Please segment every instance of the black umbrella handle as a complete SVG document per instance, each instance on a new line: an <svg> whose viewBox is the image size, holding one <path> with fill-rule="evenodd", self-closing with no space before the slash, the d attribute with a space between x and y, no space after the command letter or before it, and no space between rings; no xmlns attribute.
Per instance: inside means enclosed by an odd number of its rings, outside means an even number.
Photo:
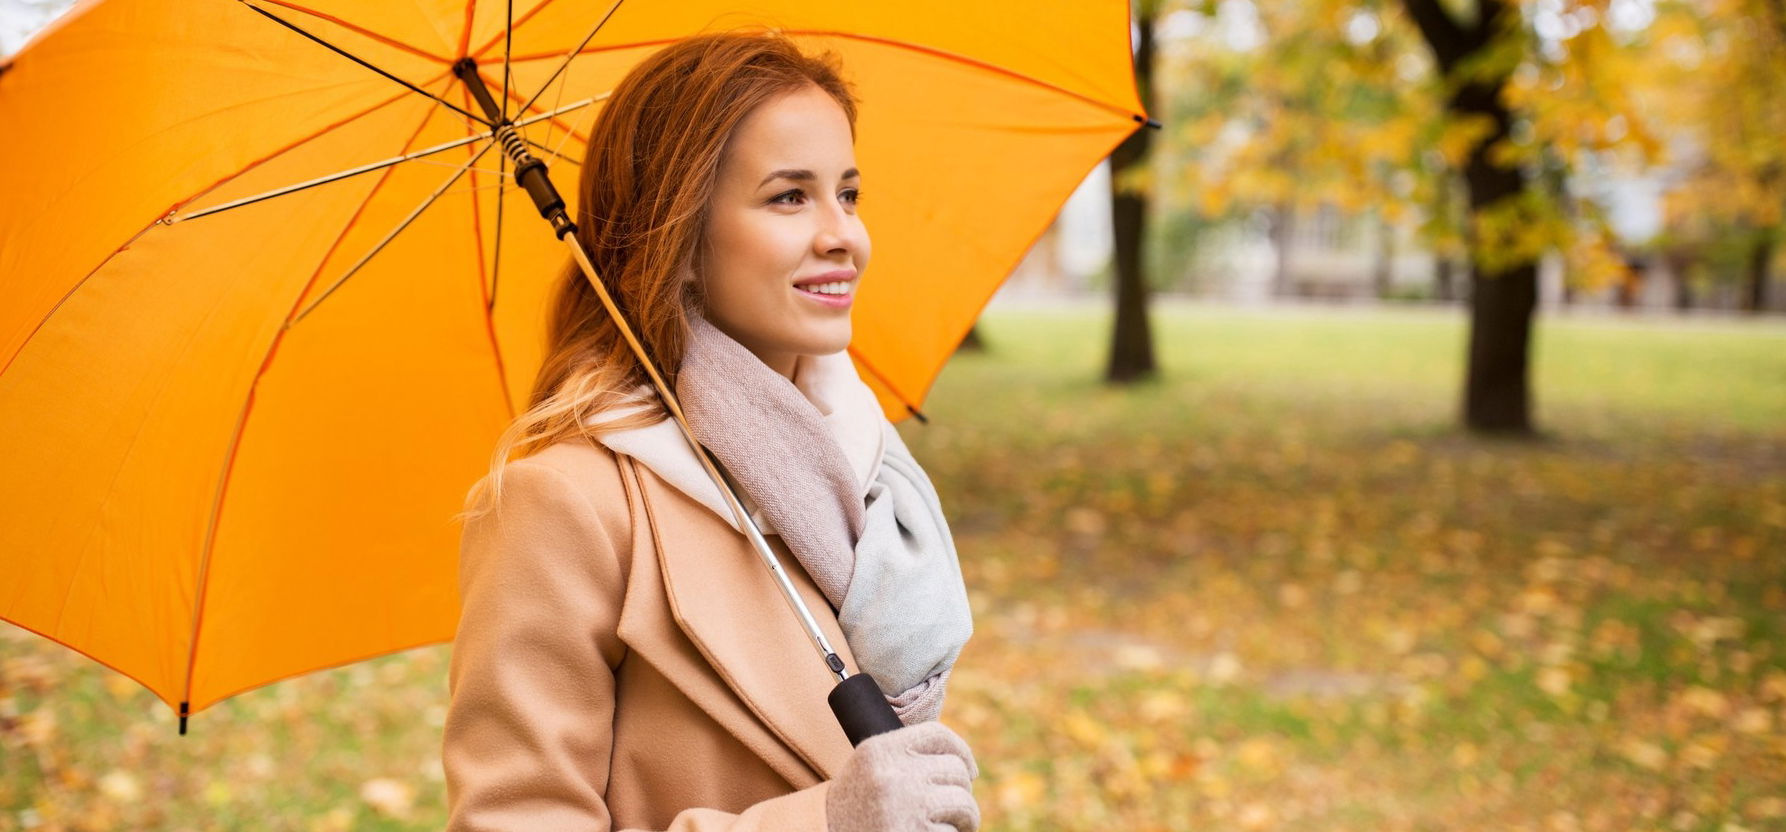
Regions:
<svg viewBox="0 0 1786 832"><path fill-rule="evenodd" d="M859 672L838 683L828 697L829 704L853 747L858 746L868 738L905 727L871 675Z"/></svg>

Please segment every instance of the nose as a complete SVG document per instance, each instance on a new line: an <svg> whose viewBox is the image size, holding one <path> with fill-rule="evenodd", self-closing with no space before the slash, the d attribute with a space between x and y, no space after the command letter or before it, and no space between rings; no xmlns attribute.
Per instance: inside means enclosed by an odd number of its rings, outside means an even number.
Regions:
<svg viewBox="0 0 1786 832"><path fill-rule="evenodd" d="M849 212L841 202L833 201L818 211L817 226L814 238L815 253L824 256L843 254L856 255L862 251L865 242L866 230L858 216Z"/></svg>

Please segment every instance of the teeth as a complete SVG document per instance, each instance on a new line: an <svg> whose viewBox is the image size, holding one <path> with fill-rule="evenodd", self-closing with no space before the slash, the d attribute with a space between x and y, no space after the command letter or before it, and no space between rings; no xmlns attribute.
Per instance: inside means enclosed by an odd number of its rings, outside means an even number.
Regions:
<svg viewBox="0 0 1786 832"><path fill-rule="evenodd" d="M824 284L809 284L798 288L806 291L816 293L835 295L841 295L849 293L850 281L841 281Z"/></svg>

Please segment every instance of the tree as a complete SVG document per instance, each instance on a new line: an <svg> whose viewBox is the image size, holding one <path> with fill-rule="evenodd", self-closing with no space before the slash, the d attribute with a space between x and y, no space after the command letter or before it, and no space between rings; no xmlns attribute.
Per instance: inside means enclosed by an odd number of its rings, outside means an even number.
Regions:
<svg viewBox="0 0 1786 832"><path fill-rule="evenodd" d="M1662 3L1650 28L1657 54L1655 75L1644 91L1660 111L1673 115L1681 147L1678 180L1663 202L1669 248L1684 273L1693 260L1707 261L1713 276L1735 283L1741 307L1754 313L1767 309L1773 262L1786 235L1786 0L1696 0L1690 3Z"/></svg>
<svg viewBox="0 0 1786 832"><path fill-rule="evenodd" d="M1420 242L1435 255L1437 294L1469 303L1470 329L1462 420L1473 431L1521 434L1533 433L1529 364L1540 258L1555 254L1563 266L1564 291L1628 286L1644 245L1683 256L1692 246L1617 239L1610 184L1628 176L1654 173L1679 143L1714 159L1694 204L1671 192L1665 216L1687 216L1721 245L1721 260L1732 273L1747 267L1750 298L1786 236L1778 231L1786 201L1786 0L1656 0L1655 4L1563 0L1517 5L1511 0L1175 0L1161 27L1162 88L1172 90L1159 166L1170 173L1160 198L1217 224L1274 216L1279 238L1290 219L1320 205L1354 218L1417 216ZM1694 141L1663 142L1685 133Z"/></svg>
<svg viewBox="0 0 1786 832"><path fill-rule="evenodd" d="M1463 172L1472 218L1515 216L1530 204L1527 174L1519 166L1505 162L1490 150L1510 137L1514 117L1502 96L1522 51L1518 9L1503 0L1477 0L1475 21L1460 22L1436 0L1403 0L1406 10L1420 30L1451 89L1446 108L1453 117L1486 126L1469 148ZM1486 248L1500 241L1477 228L1468 236L1471 268L1470 327L1464 406L1465 426L1480 432L1532 433L1529 374L1530 334L1537 298L1537 252L1506 252L1490 258Z"/></svg>
<svg viewBox="0 0 1786 832"><path fill-rule="evenodd" d="M1144 128L1134 132L1111 153L1113 241L1115 265L1115 319L1105 379L1111 383L1126 383L1151 377L1157 373L1148 310L1148 291L1143 254L1148 197L1147 179L1152 175L1147 166L1153 130ZM1138 32L1134 61L1137 86L1144 109L1153 112L1153 79L1154 25L1160 5L1158 0L1137 0L1134 19Z"/></svg>

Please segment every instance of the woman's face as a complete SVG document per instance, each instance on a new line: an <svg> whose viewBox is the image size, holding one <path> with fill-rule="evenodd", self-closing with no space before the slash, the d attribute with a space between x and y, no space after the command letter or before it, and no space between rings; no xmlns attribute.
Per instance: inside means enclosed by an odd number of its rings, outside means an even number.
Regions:
<svg viewBox="0 0 1786 832"><path fill-rule="evenodd" d="M856 209L858 178L849 123L840 105L815 85L763 102L742 121L722 155L716 188L711 197L703 273L697 277L704 284L707 319L784 376L792 377L796 356L834 353L847 347L851 337L850 308L870 254L870 240Z"/></svg>

